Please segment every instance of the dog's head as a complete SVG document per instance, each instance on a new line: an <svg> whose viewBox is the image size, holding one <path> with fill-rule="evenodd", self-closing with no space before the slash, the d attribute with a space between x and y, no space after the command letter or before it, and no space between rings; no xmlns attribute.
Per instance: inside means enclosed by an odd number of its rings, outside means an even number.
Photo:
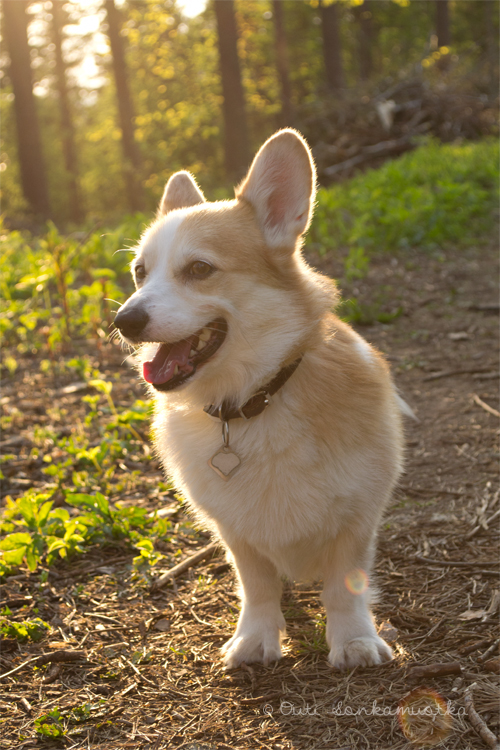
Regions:
<svg viewBox="0 0 500 750"><path fill-rule="evenodd" d="M144 344L139 351L145 380L158 391L172 391L196 382L200 400L245 399L288 361L298 355L312 328L330 302L331 287L307 267L300 254L301 238L311 220L315 191L315 169L308 146L298 133L284 129L268 140L257 154L246 178L237 189L236 200L208 203L188 172L175 173L167 183L156 220L141 239L132 268L137 290L116 313L115 324L125 340L134 345Z"/></svg>

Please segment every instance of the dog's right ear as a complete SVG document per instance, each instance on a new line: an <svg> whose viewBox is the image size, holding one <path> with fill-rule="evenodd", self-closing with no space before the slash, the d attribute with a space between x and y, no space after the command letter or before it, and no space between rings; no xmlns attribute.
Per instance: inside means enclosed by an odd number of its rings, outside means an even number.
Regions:
<svg viewBox="0 0 500 750"><path fill-rule="evenodd" d="M286 129L278 132L263 145L256 156L246 178L236 190L236 196L249 202L255 209L256 217L268 246L277 249L281 248L288 252L295 249L298 238L305 232L310 222L314 205L316 174L313 160L308 145L299 133L291 129Z"/></svg>
<svg viewBox="0 0 500 750"><path fill-rule="evenodd" d="M159 206L158 213L159 217L166 214L174 209L185 208L206 202L203 194L197 185L193 176L188 171L180 171L171 176L167 183Z"/></svg>

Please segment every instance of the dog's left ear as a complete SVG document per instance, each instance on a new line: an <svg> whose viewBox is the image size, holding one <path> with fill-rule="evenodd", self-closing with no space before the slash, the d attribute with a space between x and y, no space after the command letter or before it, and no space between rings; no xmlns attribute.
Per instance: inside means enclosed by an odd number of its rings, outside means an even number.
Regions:
<svg viewBox="0 0 500 750"><path fill-rule="evenodd" d="M236 198L243 198L253 205L260 226L269 247L282 248L293 251L299 236L305 232L310 222L314 203L316 176L314 164L308 145L299 133L289 128L278 132L263 145L257 154L246 178L236 190Z"/></svg>
<svg viewBox="0 0 500 750"><path fill-rule="evenodd" d="M158 210L158 216L164 215L175 209L181 208L185 208L205 202L205 197L197 185L193 176L188 171L180 171L171 176L166 185Z"/></svg>

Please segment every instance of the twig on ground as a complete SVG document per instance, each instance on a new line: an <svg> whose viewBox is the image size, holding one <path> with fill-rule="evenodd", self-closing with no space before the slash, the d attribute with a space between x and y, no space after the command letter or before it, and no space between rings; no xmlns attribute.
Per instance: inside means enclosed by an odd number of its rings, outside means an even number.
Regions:
<svg viewBox="0 0 500 750"><path fill-rule="evenodd" d="M86 651L79 651L59 650L50 654L46 654L29 659L8 672L0 675L0 679L13 675L28 665L39 666L51 663L66 662L75 661L86 658Z"/></svg>
<svg viewBox="0 0 500 750"><path fill-rule="evenodd" d="M126 657L122 656L123 660L129 665L138 676L140 680L156 688L159 686L156 683L149 679L145 677L133 663L129 660Z"/></svg>
<svg viewBox="0 0 500 750"><path fill-rule="evenodd" d="M488 671L493 673L500 674L500 657L496 657L485 662L484 664L484 668Z"/></svg>
<svg viewBox="0 0 500 750"><path fill-rule="evenodd" d="M498 647L500 643L500 638L494 641L487 650L485 653L478 657L478 661L482 663L486 661L490 656Z"/></svg>
<svg viewBox="0 0 500 750"><path fill-rule="evenodd" d="M397 488L409 493L424 494L434 494L432 495L446 494L459 497L463 497L465 493L457 491L449 490L441 488L439 489L416 488L405 485L400 484Z"/></svg>
<svg viewBox="0 0 500 750"><path fill-rule="evenodd" d="M265 703L269 701L282 696L283 695L282 691L275 691L265 695L252 698L241 698L239 702L243 705L256 705L261 703Z"/></svg>
<svg viewBox="0 0 500 750"><path fill-rule="evenodd" d="M464 702L468 717L473 728L485 743L487 745L494 750L500 750L500 744L492 731L487 726L475 709L472 696L472 691L476 684L475 682L464 690Z"/></svg>
<svg viewBox="0 0 500 750"><path fill-rule="evenodd" d="M492 638L488 637L474 643L468 646L458 649L458 652L465 656L470 654L484 646L490 646ZM489 653L490 649L489 648L487 653Z"/></svg>
<svg viewBox="0 0 500 750"><path fill-rule="evenodd" d="M52 666L49 672L43 680L43 685L51 684L57 680L61 673L62 669L62 665L60 663Z"/></svg>
<svg viewBox="0 0 500 750"><path fill-rule="evenodd" d="M489 413L496 417L500 418L500 412L489 405L482 400L477 394L473 394L473 401L479 406Z"/></svg>
<svg viewBox="0 0 500 750"><path fill-rule="evenodd" d="M156 591L165 585L169 581L205 559L214 553L219 545L216 543L211 543L187 558L166 572L151 584L151 591Z"/></svg>
<svg viewBox="0 0 500 750"><path fill-rule="evenodd" d="M457 369L442 371L428 375L423 378L423 382L426 382L435 380L456 375L462 375L482 373L487 373L491 372L491 368L481 368Z"/></svg>
<svg viewBox="0 0 500 750"><path fill-rule="evenodd" d="M491 312L498 312L500 309L500 304L496 303L490 304L474 304L474 303L467 306L467 309L472 311Z"/></svg>
<svg viewBox="0 0 500 750"><path fill-rule="evenodd" d="M499 563L496 561L459 561L443 559L439 560L437 559L424 557L419 555L413 555L414 559L418 561L433 564L445 565L461 567L480 567L492 565L496 565Z"/></svg>
<svg viewBox="0 0 500 750"><path fill-rule="evenodd" d="M425 665L417 665L411 666L407 676L411 679L419 679L425 677L439 677L447 675L456 674L460 675L462 672L461 666L459 662L451 662L447 663L436 663Z"/></svg>

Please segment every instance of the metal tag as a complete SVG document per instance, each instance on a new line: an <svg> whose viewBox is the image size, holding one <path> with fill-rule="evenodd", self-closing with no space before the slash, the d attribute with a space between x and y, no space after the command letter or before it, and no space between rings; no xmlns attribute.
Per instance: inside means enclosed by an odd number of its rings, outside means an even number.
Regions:
<svg viewBox="0 0 500 750"><path fill-rule="evenodd" d="M227 445L223 445L212 457L208 462L208 465L226 482L235 472L239 467L241 463L241 460L237 454Z"/></svg>

